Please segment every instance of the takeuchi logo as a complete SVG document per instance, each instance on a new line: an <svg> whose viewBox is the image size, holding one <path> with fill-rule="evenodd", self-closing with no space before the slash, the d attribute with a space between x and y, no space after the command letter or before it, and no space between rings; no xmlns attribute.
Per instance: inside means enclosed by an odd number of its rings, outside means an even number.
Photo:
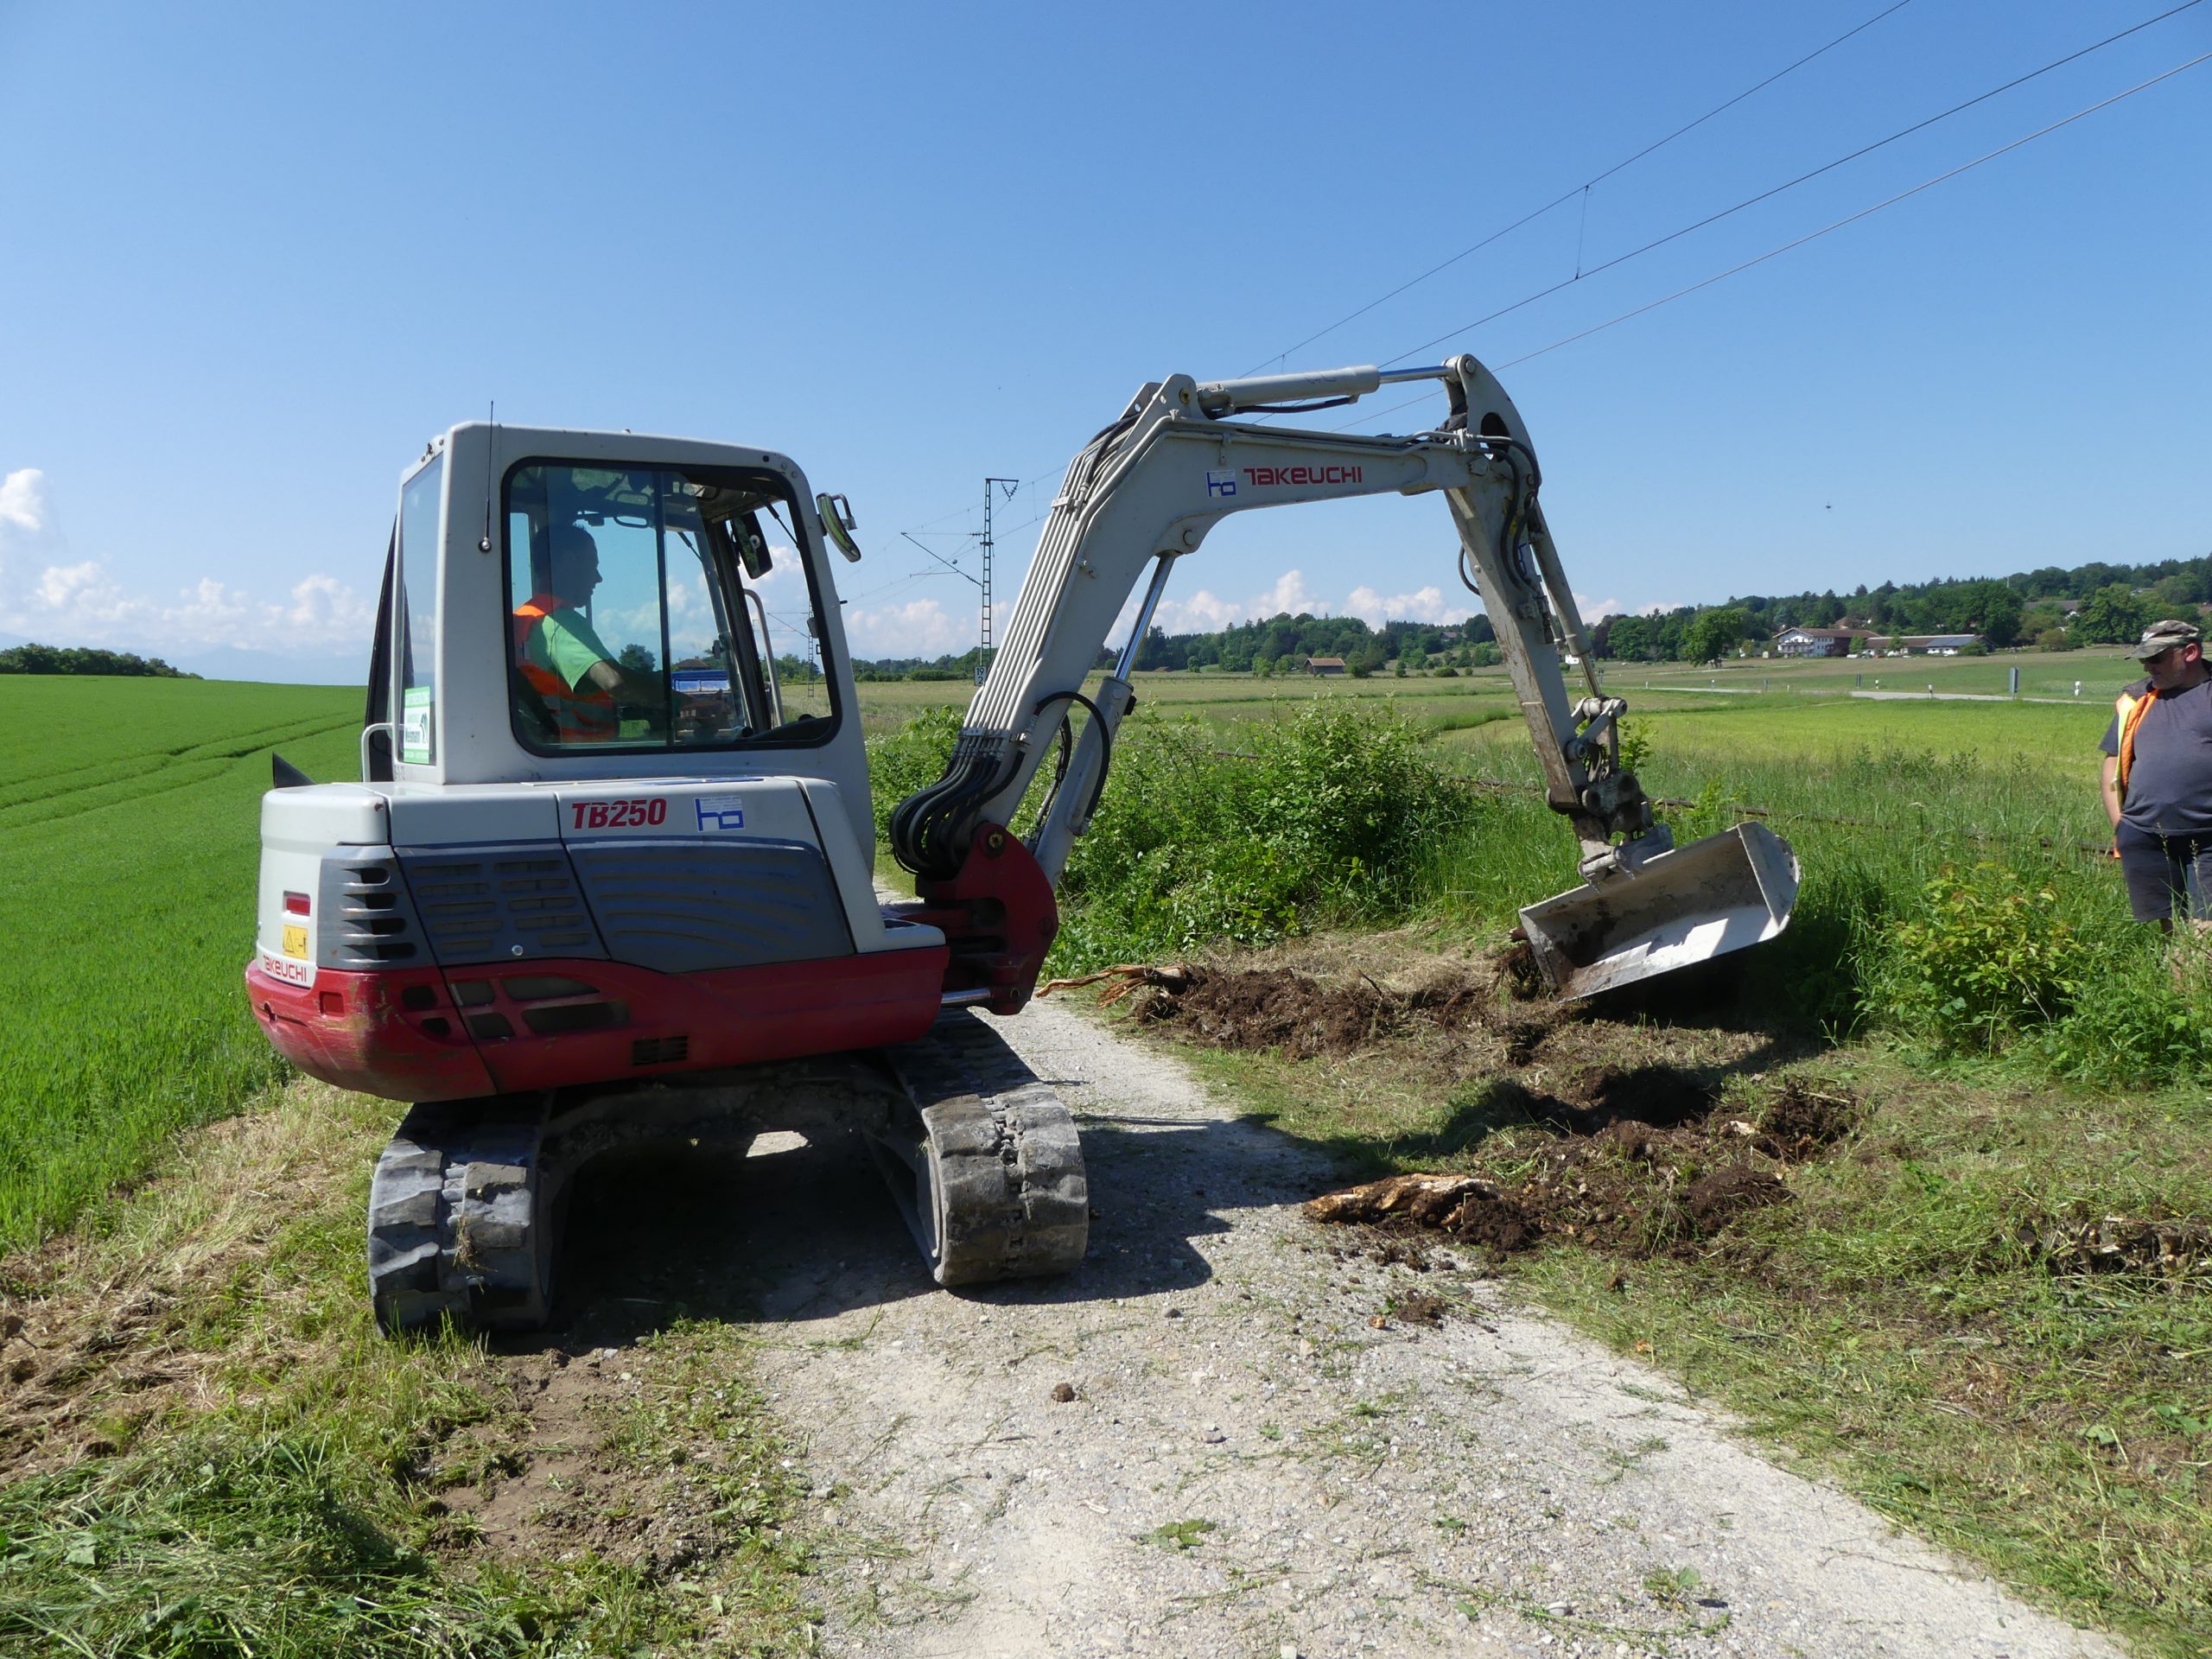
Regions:
<svg viewBox="0 0 2212 1659"><path fill-rule="evenodd" d="M1255 487L1286 486L1354 484L1362 482L1363 468L1358 465L1298 466L1285 467L1247 467L1241 470Z"/></svg>

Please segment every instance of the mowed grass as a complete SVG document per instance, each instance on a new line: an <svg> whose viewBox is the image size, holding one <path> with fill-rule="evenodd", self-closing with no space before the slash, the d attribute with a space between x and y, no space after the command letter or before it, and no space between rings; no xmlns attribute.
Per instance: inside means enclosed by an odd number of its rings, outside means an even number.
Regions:
<svg viewBox="0 0 2212 1659"><path fill-rule="evenodd" d="M0 677L0 1250L29 1243L60 1225L109 1185L137 1175L173 1130L224 1115L282 1073L248 1012L240 978L253 941L259 796L269 785L272 747L317 778L357 777L360 693L345 689L99 677Z"/></svg>

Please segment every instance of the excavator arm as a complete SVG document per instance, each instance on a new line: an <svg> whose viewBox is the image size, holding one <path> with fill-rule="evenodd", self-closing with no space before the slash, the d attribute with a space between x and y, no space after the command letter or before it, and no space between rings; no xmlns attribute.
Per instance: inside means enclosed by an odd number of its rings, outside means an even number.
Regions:
<svg viewBox="0 0 2212 1659"><path fill-rule="evenodd" d="M1200 384L1181 375L1147 386L1071 464L992 668L971 703L944 778L901 803L890 822L894 854L917 877L925 916L953 937L976 1000L1009 1013L1026 1000L1056 916L1050 899L1076 838L1087 830L1108 773L1114 735L1135 697L1128 676L1170 572L1224 517L1247 509L1392 493L1442 494L1459 534L1461 575L1483 597L1544 772L1549 804L1573 824L1586 887L1524 912L1540 967L1558 989L1576 995L1770 937L1785 925L1796 886L1795 860L1771 834L1750 824L1711 840L1736 842L1685 864L1618 753L1622 700L1605 696L1538 500L1541 474L1523 423L1494 376L1471 355L1439 366L1386 372L1370 367ZM1437 429L1403 437L1297 430L1236 421L1236 415L1351 402L1385 384L1440 380L1449 398L1449 416ZM1004 830L1079 708L1088 715L1021 854ZM1089 694L1084 683L1113 624L1149 570L1145 595L1116 668ZM1570 690L1562 658L1579 663L1580 687ZM1669 856L1680 866L1666 881L1650 880Z"/></svg>

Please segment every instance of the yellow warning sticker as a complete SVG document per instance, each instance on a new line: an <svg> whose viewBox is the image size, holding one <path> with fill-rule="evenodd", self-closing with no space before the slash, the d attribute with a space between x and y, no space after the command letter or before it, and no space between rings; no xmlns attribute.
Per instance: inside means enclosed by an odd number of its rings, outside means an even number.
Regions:
<svg viewBox="0 0 2212 1659"><path fill-rule="evenodd" d="M284 956L304 961L308 956L307 932L305 925L286 925L283 928L282 950Z"/></svg>

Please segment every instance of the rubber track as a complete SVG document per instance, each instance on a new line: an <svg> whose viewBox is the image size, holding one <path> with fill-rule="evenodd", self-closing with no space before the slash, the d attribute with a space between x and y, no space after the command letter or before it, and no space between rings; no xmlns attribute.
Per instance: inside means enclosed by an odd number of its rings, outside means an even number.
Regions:
<svg viewBox="0 0 2212 1659"><path fill-rule="evenodd" d="M538 1202L543 1108L532 1101L422 1103L412 1107L376 1165L369 1198L368 1253L372 1299L378 1325L387 1334L451 1319L478 1329L532 1329L544 1322L550 1303L551 1257L558 1243Z"/></svg>
<svg viewBox="0 0 2212 1659"><path fill-rule="evenodd" d="M1080 1264L1087 1247L1089 1210L1087 1181L1078 1135L1065 1106L978 1015L963 1012L942 1017L926 1041L888 1052L917 1113L933 1192L917 1196L936 1211L929 1224L916 1230L937 1282L949 1287L1064 1273Z"/></svg>

